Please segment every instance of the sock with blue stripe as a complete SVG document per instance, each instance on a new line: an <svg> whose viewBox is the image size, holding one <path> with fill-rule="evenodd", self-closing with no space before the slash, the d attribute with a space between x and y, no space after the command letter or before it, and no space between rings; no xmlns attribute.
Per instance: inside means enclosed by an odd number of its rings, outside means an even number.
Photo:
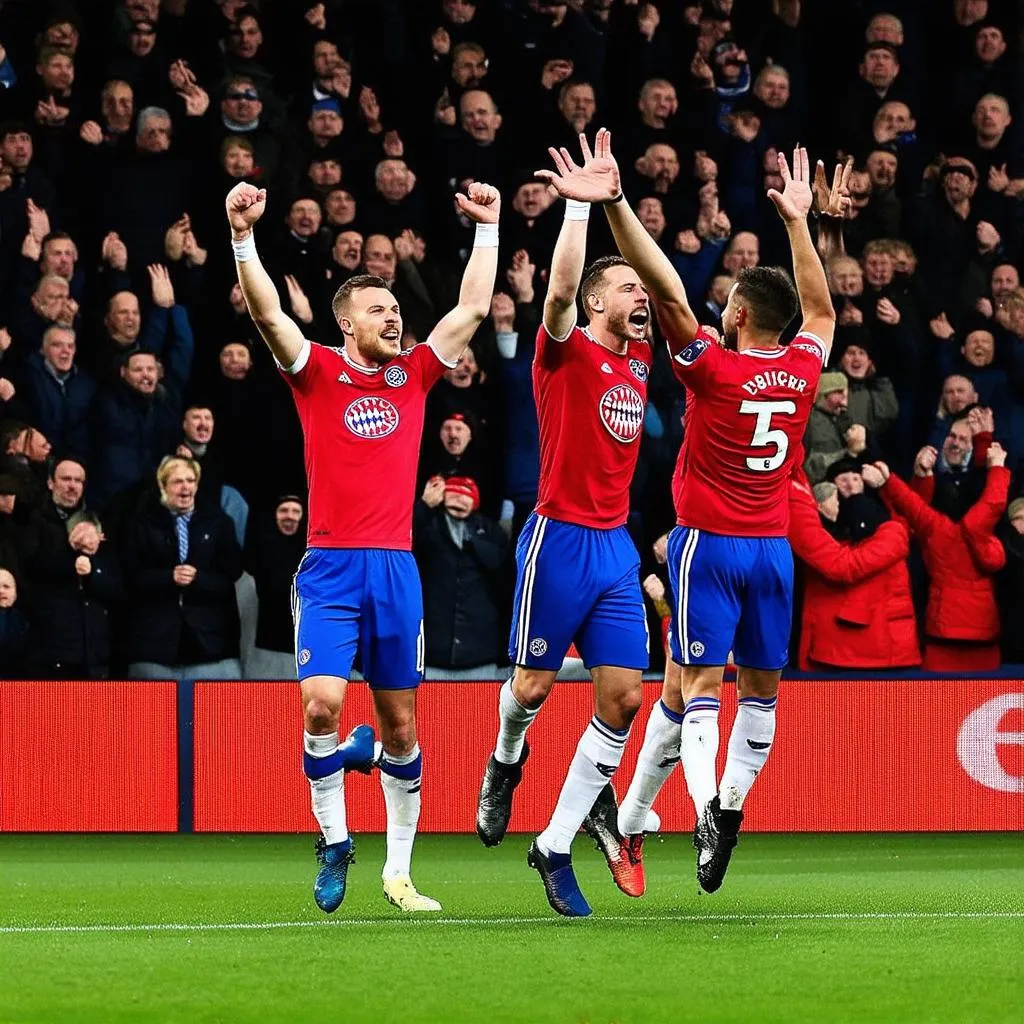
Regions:
<svg viewBox="0 0 1024 1024"><path fill-rule="evenodd" d="M544 854L556 853L569 854L572 841L601 791L610 780L621 761L629 730L614 730L594 715L579 742L549 825L537 838L537 844Z"/></svg>
<svg viewBox="0 0 1024 1024"><path fill-rule="evenodd" d="M726 763L719 792L721 808L729 810L740 810L757 776L767 760L775 735L777 698L744 697L740 699L737 714L730 736Z"/></svg>
<svg viewBox="0 0 1024 1024"><path fill-rule="evenodd" d="M719 744L719 733L718 720L721 701L715 697L693 697L685 706L681 728L681 760L688 788L698 819L702 814L705 806L717 793L716 762Z"/></svg>
<svg viewBox="0 0 1024 1024"><path fill-rule="evenodd" d="M329 846L346 840L348 835L344 797L344 774L337 732L326 735L315 735L305 732L303 766L310 785L312 801L312 811Z"/></svg>
<svg viewBox="0 0 1024 1024"><path fill-rule="evenodd" d="M409 877L411 872L411 855L421 809L421 792L422 758L420 749L417 744L408 755L395 755L384 752L379 762L380 778L385 801L387 821L386 860L382 873L382 878Z"/></svg>
<svg viewBox="0 0 1024 1024"><path fill-rule="evenodd" d="M681 729L682 715L670 710L660 698L652 708L647 724L642 746L634 775L618 813L618 829L624 835L635 835L643 832L648 814L660 790L680 760Z"/></svg>

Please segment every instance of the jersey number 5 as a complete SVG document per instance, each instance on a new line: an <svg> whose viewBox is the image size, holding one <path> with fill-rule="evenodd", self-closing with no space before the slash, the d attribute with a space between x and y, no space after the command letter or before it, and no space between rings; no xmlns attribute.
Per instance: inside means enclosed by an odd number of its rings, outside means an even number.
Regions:
<svg viewBox="0 0 1024 1024"><path fill-rule="evenodd" d="M771 428L771 421L774 414L793 415L796 411L796 403L790 400L780 401L752 401L746 400L741 403L740 414L756 416L756 420L750 446L754 448L766 448L774 444L776 450L774 454L767 456L751 456L746 458L746 464L749 469L756 472L768 472L778 469L784 462L788 453L789 439L784 430Z"/></svg>

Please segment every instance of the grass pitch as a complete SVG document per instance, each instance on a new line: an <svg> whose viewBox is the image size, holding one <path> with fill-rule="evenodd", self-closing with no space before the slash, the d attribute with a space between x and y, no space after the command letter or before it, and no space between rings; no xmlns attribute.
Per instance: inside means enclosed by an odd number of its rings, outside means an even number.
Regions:
<svg viewBox="0 0 1024 1024"><path fill-rule="evenodd" d="M499 849L484 850L473 836L420 837L414 862L416 884L445 905L441 917L404 917L382 900L378 878L384 845L381 836L360 836L345 904L329 919L313 906L311 836L0 836L0 1022L125 1022L320 1021L640 1024L687 1021L1019 1021L1024 998L1024 841L1008 835L742 836L723 891L711 897L699 895L687 836L647 842L648 895L637 901L619 895L601 858L581 835L574 850L579 879L596 913L588 920L566 921L549 912L538 876L524 865L528 836L509 836Z"/></svg>

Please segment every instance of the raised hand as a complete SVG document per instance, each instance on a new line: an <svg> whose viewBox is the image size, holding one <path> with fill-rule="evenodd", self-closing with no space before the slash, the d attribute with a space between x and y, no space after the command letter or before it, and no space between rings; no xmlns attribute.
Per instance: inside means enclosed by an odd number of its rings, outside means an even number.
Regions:
<svg viewBox="0 0 1024 1024"><path fill-rule="evenodd" d="M812 188L814 201L813 208L819 215L841 219L847 216L852 202L849 191L849 181L854 165L854 159L851 155L844 164L836 164L830 188L827 182L824 163L819 160L816 165Z"/></svg>
<svg viewBox="0 0 1024 1024"><path fill-rule="evenodd" d="M968 414L968 424L972 432L972 436L981 433L993 433L995 429L993 410L989 407L975 406Z"/></svg>
<svg viewBox="0 0 1024 1024"><path fill-rule="evenodd" d="M440 505L443 500L445 488L445 481L443 477L439 476L434 476L427 481L421 499L425 505L430 508L434 508Z"/></svg>
<svg viewBox="0 0 1024 1024"><path fill-rule="evenodd" d="M955 329L951 325L945 312L942 312L936 317L929 321L929 326L933 335L941 340L947 340L953 337L955 333Z"/></svg>
<svg viewBox="0 0 1024 1024"><path fill-rule="evenodd" d="M30 197L26 202L26 212L30 232L40 243L50 232L50 221L46 210L36 205Z"/></svg>
<svg viewBox="0 0 1024 1024"><path fill-rule="evenodd" d="M308 298L295 276L291 275L285 275L285 281L292 311L299 321L307 325L313 322L314 315Z"/></svg>
<svg viewBox="0 0 1024 1024"><path fill-rule="evenodd" d="M514 331L515 311L515 304L510 296L503 293L496 293L492 298L490 311L495 333L508 333Z"/></svg>
<svg viewBox="0 0 1024 1024"><path fill-rule="evenodd" d="M109 232L103 239L101 254L101 259L107 263L113 269L119 271L127 270L127 248L117 232Z"/></svg>
<svg viewBox="0 0 1024 1024"><path fill-rule="evenodd" d="M794 150L792 174L784 154L780 153L778 157L779 171L784 183L783 193L771 188L767 194L775 205L779 214L785 222L793 222L805 220L813 202L813 196L810 185L809 159L805 148L798 147Z"/></svg>
<svg viewBox="0 0 1024 1024"><path fill-rule="evenodd" d="M593 153L583 134L579 136L584 161L582 167L577 166L565 148L548 150L556 166L557 173L544 169L536 171L535 175L550 183L563 198L584 202L606 202L617 198L621 193L621 181L618 166L611 152L611 133L602 127L597 133Z"/></svg>
<svg viewBox="0 0 1024 1024"><path fill-rule="evenodd" d="M530 260L528 252L524 249L520 249L513 254L511 266L506 273L506 278L513 291L516 301L523 303L532 302L534 297L534 287L533 283L536 270L536 265Z"/></svg>
<svg viewBox="0 0 1024 1024"><path fill-rule="evenodd" d="M0 401L5 402L9 401L16 395L16 390L14 386L8 379L0 377Z"/></svg>
<svg viewBox="0 0 1024 1024"><path fill-rule="evenodd" d="M466 194L456 193L455 199L459 211L474 222L496 224L498 220L500 211L500 194L495 187L482 183L474 182L467 187Z"/></svg>
<svg viewBox="0 0 1024 1024"><path fill-rule="evenodd" d="M861 469L861 474L864 484L873 489L877 489L881 487L888 481L890 474L889 466L882 462L864 465Z"/></svg>
<svg viewBox="0 0 1024 1024"><path fill-rule="evenodd" d="M175 296L168 269L164 265L154 264L147 267L150 279L153 304L163 308L171 308L175 303Z"/></svg>
<svg viewBox="0 0 1024 1024"><path fill-rule="evenodd" d="M103 141L103 134L102 129L98 122L91 120L87 120L81 126L79 136L82 141L90 145L100 145Z"/></svg>
<svg viewBox="0 0 1024 1024"><path fill-rule="evenodd" d="M915 458L913 469L915 476L922 478L932 475L938 458L938 452L933 446L924 446L918 452Z"/></svg>
<svg viewBox="0 0 1024 1024"><path fill-rule="evenodd" d="M1007 452L998 441L993 441L989 447L986 456L986 460L988 468L1001 467L1005 467L1007 456Z"/></svg>
<svg viewBox="0 0 1024 1024"><path fill-rule="evenodd" d="M232 230L237 236L242 237L248 233L265 212L266 207L267 191L246 182L241 182L232 188L228 194L225 203L228 220Z"/></svg>

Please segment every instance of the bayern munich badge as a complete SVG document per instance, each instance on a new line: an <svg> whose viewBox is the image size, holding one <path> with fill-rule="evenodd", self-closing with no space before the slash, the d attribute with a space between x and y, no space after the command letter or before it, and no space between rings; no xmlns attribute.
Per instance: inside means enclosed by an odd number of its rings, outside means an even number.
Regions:
<svg viewBox="0 0 1024 1024"><path fill-rule="evenodd" d="M616 440L625 443L633 442L638 438L642 429L644 414L644 402L638 392L630 385L622 383L609 389L600 399L599 410L601 420L605 427Z"/></svg>
<svg viewBox="0 0 1024 1024"><path fill-rule="evenodd" d="M344 412L344 423L357 436L367 438L380 438L389 435L398 427L400 418L397 408L388 400L377 396L364 396L351 403Z"/></svg>
<svg viewBox="0 0 1024 1024"><path fill-rule="evenodd" d="M639 359L634 358L629 360L629 368L636 378L642 383L647 381L649 373L647 365Z"/></svg>
<svg viewBox="0 0 1024 1024"><path fill-rule="evenodd" d="M395 365L389 365L384 372L384 379L386 384L395 388L403 386L408 381L408 375L406 371L400 367Z"/></svg>

